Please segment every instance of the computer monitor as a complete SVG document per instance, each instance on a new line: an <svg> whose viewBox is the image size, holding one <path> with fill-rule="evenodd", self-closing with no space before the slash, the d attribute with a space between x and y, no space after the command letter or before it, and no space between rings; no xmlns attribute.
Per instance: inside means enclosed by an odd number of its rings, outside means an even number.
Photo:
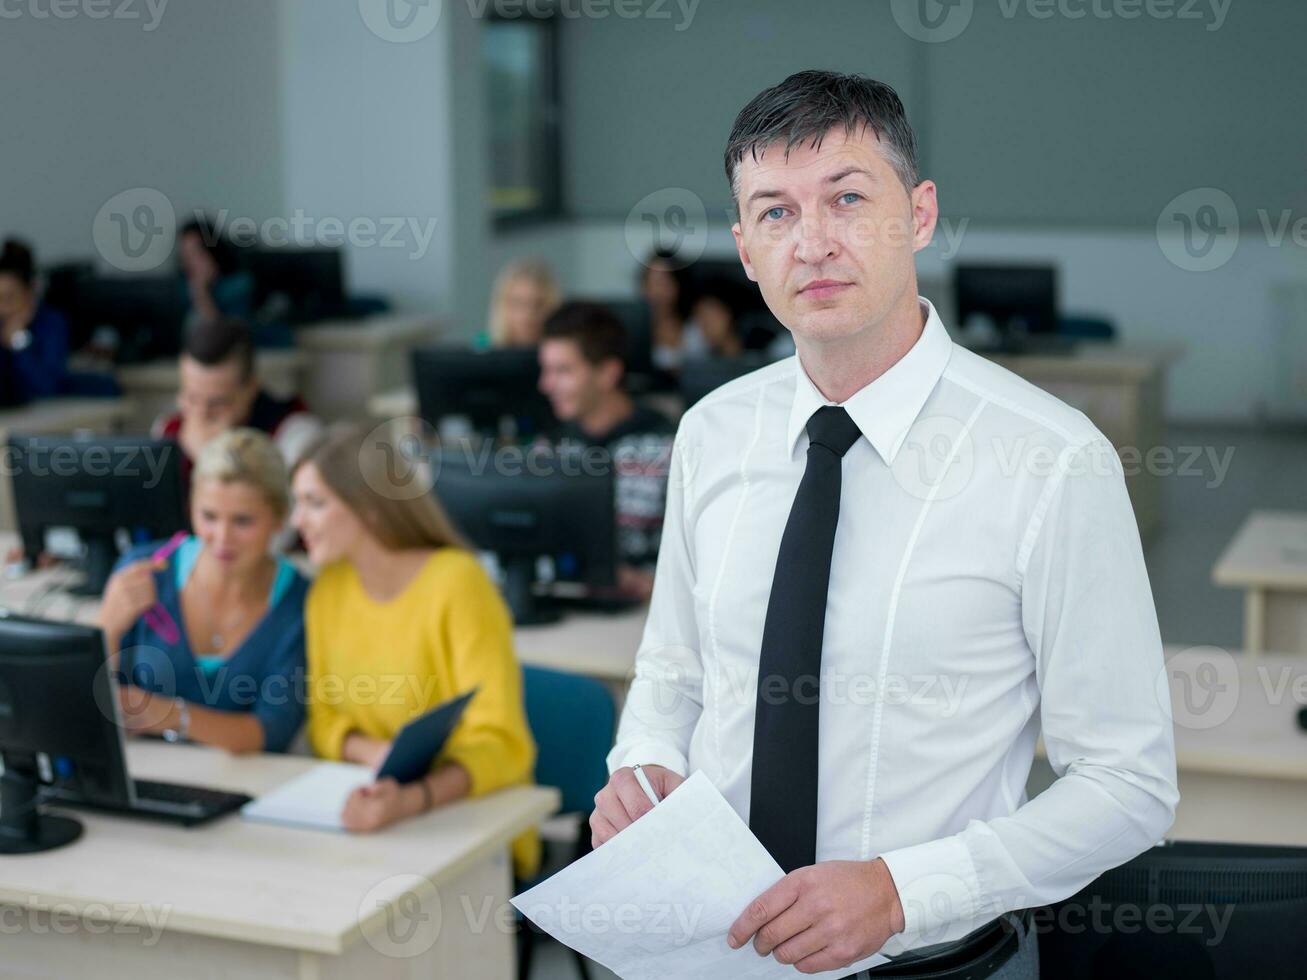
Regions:
<svg viewBox="0 0 1307 980"><path fill-rule="evenodd" d="M606 452L600 457L586 450L542 446L523 451L514 447L496 452L447 448L437 453L434 492L449 516L477 549L495 553L504 572L506 599L519 626L548 622L558 618L558 608L541 602L537 594L539 559L552 559L556 580L581 584L594 591L616 587L617 547L615 524L615 468Z"/></svg>
<svg viewBox="0 0 1307 980"><path fill-rule="evenodd" d="M536 348L477 351L453 346L412 351L411 362L421 417L439 431L442 419L457 415L468 419L475 432L499 436L510 423L515 436L530 437L549 433L557 426L550 404L538 388L540 369Z"/></svg>
<svg viewBox="0 0 1307 980"><path fill-rule="evenodd" d="M51 528L72 528L78 532L86 549L83 561L84 583L69 590L82 595L101 595L118 555L116 538L119 531L138 531L146 538L162 538L189 526L187 503L182 480L181 449L174 441L128 436L13 435L7 438L4 463L12 478L13 496L23 547L30 560L43 551L45 532Z"/></svg>
<svg viewBox="0 0 1307 980"><path fill-rule="evenodd" d="M0 758L5 769L0 781L0 855L44 851L68 844L80 837L82 824L73 818L46 813L38 800L42 785L56 778L76 784L88 797L128 799L131 794L116 700L106 663L103 634L96 628L15 617L0 610ZM58 769L43 774L42 754Z"/></svg>
<svg viewBox="0 0 1307 980"><path fill-rule="evenodd" d="M1302 976L1307 966L1307 848L1188 842L1164 843L1100 877L1072 898L1034 911L1032 921L1038 936L1041 975L1067 980L1169 977L1236 978Z"/></svg>
<svg viewBox="0 0 1307 980"><path fill-rule="evenodd" d="M1031 335L1051 335L1057 332L1058 314L1057 275L1055 267L1032 265L960 265L953 270L957 323L965 329L972 317L982 317L989 320L1002 338L1019 343L1021 338Z"/></svg>
<svg viewBox="0 0 1307 980"><path fill-rule="evenodd" d="M298 324L343 317L347 310L343 249L334 247L264 247L249 250L244 256L244 264L254 281L254 306L259 319Z"/></svg>
<svg viewBox="0 0 1307 980"><path fill-rule="evenodd" d="M690 358L683 363L679 375L679 385L681 394L687 409L712 391L731 381L768 365L772 360L761 353L750 352L733 357Z"/></svg>
<svg viewBox="0 0 1307 980"><path fill-rule="evenodd" d="M117 360L121 363L137 363L154 359L176 357L181 349L186 307L184 284L174 277L85 276L58 283L56 298L64 305L73 337L88 338L100 327L112 327L118 335Z"/></svg>

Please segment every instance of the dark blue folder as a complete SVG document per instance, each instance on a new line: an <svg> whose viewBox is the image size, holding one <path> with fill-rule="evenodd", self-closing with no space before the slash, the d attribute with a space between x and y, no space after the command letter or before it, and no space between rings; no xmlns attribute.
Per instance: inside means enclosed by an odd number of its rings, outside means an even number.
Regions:
<svg viewBox="0 0 1307 980"><path fill-rule="evenodd" d="M377 774L378 780L388 777L393 778L401 785L413 782L429 773L432 762L440 752L463 713L467 705L478 689L474 688L468 692L438 706L407 723L394 739L391 749Z"/></svg>

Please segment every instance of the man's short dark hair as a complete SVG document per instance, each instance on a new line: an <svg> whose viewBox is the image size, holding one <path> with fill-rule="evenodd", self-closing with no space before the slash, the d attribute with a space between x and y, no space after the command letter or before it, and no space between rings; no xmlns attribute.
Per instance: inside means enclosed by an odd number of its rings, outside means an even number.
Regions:
<svg viewBox="0 0 1307 980"><path fill-rule="evenodd" d="M220 318L197 324L189 331L183 353L203 366L212 367L231 362L237 363L241 370L241 380L247 380L254 375L254 347L249 327L242 320L231 318Z"/></svg>
<svg viewBox="0 0 1307 980"><path fill-rule="evenodd" d="M543 330L544 340L565 339L576 343L584 359L593 366L598 366L611 359L619 360L625 370L627 359L627 336L621 321L608 307L598 303L574 301L564 304L546 320Z"/></svg>
<svg viewBox="0 0 1307 980"><path fill-rule="evenodd" d="M738 166L746 152L754 158L774 143L784 141L786 157L794 147L807 142L819 149L823 138L833 127L842 126L850 136L868 126L880 141L882 152L910 194L919 182L916 139L898 94L887 84L861 76L809 69L792 75L779 84L760 93L742 109L734 122L725 153L725 167L734 202L739 200Z"/></svg>

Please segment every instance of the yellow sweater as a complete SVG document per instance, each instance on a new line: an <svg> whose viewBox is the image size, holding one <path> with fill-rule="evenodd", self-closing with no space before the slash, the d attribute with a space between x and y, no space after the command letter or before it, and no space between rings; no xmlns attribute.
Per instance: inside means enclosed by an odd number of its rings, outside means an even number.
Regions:
<svg viewBox="0 0 1307 980"><path fill-rule="evenodd" d="M472 554L446 547L434 553L402 593L386 603L370 599L351 564L339 561L322 569L310 591L304 613L310 685L307 731L316 754L339 761L345 736L352 730L380 739L392 740L405 723L432 707L474 687L478 689L436 763L458 762L470 775L472 797L531 780L536 751L524 710L521 670L513 652L511 616L493 584ZM533 876L541 860L538 835L530 831L513 842L514 867L522 878Z"/></svg>

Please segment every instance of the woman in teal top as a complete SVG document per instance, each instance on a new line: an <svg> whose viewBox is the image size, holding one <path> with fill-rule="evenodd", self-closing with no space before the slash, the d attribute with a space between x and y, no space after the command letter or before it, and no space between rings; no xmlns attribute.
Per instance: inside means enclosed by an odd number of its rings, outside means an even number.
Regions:
<svg viewBox="0 0 1307 980"><path fill-rule="evenodd" d="M303 723L305 666L303 608L309 583L287 562L268 553L271 545L289 509L286 471L278 449L263 433L237 428L211 440L197 461L193 475L191 509L194 536L179 535L165 545L144 545L125 554L107 587L100 621L120 679L119 705L128 730L211 744L234 752L285 751Z"/></svg>

